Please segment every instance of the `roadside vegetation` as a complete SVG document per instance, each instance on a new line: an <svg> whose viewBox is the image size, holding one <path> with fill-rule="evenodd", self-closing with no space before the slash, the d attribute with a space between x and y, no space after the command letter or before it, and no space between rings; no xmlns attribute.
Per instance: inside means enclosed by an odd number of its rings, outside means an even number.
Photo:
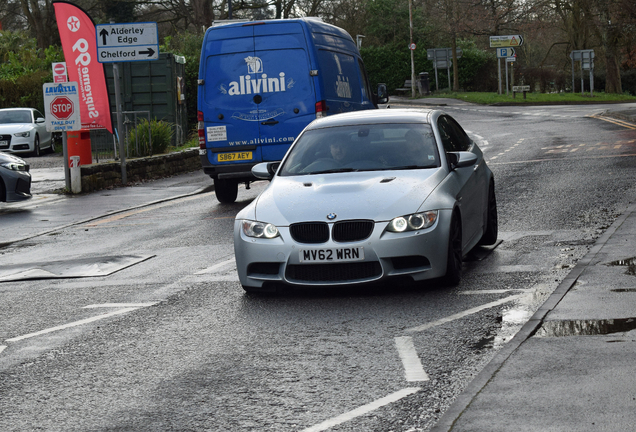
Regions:
<svg viewBox="0 0 636 432"><path fill-rule="evenodd" d="M453 98L473 103L486 105L497 104L536 104L601 103L636 102L636 96L628 94L610 94L602 92L595 92L591 96L589 92L584 94L578 93L537 93L527 92L525 100L522 93L516 93L515 97L511 91L507 96L504 89L504 94L500 95L496 93L486 92L435 92L428 96L419 96L416 98Z"/></svg>

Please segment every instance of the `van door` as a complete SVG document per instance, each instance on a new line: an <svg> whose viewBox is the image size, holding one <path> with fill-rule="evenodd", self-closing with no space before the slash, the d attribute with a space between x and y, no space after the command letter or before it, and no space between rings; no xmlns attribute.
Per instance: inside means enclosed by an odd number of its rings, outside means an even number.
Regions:
<svg viewBox="0 0 636 432"><path fill-rule="evenodd" d="M261 67L252 77L251 83L254 103L258 114L263 161L281 160L289 146L306 125L315 119L315 110L316 98L313 80L310 74L311 67L303 26L297 22L274 22L254 26L254 67Z"/></svg>
<svg viewBox="0 0 636 432"><path fill-rule="evenodd" d="M203 112L207 147L213 151L207 152L209 161L212 165L244 163L254 161L260 161L260 153L250 141L259 135L258 121L236 121L237 113L249 113L256 108L251 96L246 94L245 81L247 68L245 59L253 56L254 48L253 31L251 27L235 26L221 26L208 31L202 51L207 56L201 60L205 67L202 77L205 81L202 94L200 89L199 98L199 110ZM222 153L226 147L230 151L237 146L243 156L237 160L226 160L228 153Z"/></svg>
<svg viewBox="0 0 636 432"><path fill-rule="evenodd" d="M304 127L315 118L315 98L305 37L302 27L299 23L267 23L259 22L211 30L206 41L206 51L214 54L206 58L205 92L204 90L206 139L213 151L208 153L212 165L281 160L289 146ZM223 152L223 147L239 147L228 161ZM250 160L238 158L233 155L252 155Z"/></svg>

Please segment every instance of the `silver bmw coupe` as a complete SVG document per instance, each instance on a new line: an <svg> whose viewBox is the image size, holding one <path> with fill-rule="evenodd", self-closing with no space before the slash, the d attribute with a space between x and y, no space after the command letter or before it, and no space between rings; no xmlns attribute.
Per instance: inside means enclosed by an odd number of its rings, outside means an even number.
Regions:
<svg viewBox="0 0 636 432"><path fill-rule="evenodd" d="M252 171L257 178L272 180L267 188L236 216L234 230L234 245L237 269L242 286L247 291L273 291L282 286L327 286L360 284L405 277L417 282L436 278L448 286L460 283L463 257L476 245L492 245L497 241L498 229L494 178L477 144L450 115L438 110L383 109L340 114L316 120L303 130L280 163L267 162L256 165Z"/></svg>

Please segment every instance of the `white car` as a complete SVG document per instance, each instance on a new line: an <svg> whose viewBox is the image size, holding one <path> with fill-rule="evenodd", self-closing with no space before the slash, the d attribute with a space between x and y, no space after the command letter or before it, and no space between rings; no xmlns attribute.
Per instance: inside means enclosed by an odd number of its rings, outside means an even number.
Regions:
<svg viewBox="0 0 636 432"><path fill-rule="evenodd" d="M403 277L415 282L438 278L448 285L459 284L463 257L476 245L493 245L497 242L498 225L494 178L478 146L452 117L442 111L384 109L334 115L313 122L300 134L277 169L276 162L261 163L251 169L257 178L271 179L269 186L235 217L234 244L237 269L241 284L246 291L273 291L282 285L301 286L352 285Z"/></svg>
<svg viewBox="0 0 636 432"><path fill-rule="evenodd" d="M0 109L0 151L16 154L28 154L36 156L40 155L41 150L48 149L53 153L55 150L55 145L52 137L52 133L46 130L44 115L38 110L31 108L8 108L4 109Z"/></svg>

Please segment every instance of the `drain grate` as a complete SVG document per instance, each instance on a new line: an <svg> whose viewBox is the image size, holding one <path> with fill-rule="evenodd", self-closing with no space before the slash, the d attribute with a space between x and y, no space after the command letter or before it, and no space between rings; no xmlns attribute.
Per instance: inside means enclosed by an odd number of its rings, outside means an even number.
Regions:
<svg viewBox="0 0 636 432"><path fill-rule="evenodd" d="M557 337L576 336L605 335L614 333L627 332L636 329L636 318L627 318L623 319L580 320L551 321L547 321L543 323L540 329L536 332L535 336L540 337Z"/></svg>

